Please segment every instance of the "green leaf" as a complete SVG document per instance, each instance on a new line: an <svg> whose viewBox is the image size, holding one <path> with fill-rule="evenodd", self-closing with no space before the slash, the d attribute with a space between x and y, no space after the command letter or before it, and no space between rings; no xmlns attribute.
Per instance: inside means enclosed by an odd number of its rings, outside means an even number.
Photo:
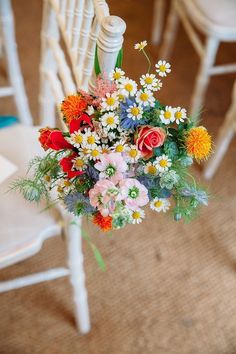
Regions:
<svg viewBox="0 0 236 354"><path fill-rule="evenodd" d="M82 230L82 236L87 242L93 252L95 258L99 266L102 271L106 271L106 266L102 256L100 252L96 246L91 240L87 233Z"/></svg>
<svg viewBox="0 0 236 354"><path fill-rule="evenodd" d="M97 77L101 72L101 71L98 59L97 46L97 44L95 50L95 54L94 69Z"/></svg>
<svg viewBox="0 0 236 354"><path fill-rule="evenodd" d="M123 49L121 48L118 54L115 67L117 68L121 68L122 67L123 57Z"/></svg>
<svg viewBox="0 0 236 354"><path fill-rule="evenodd" d="M97 77L101 72L101 70L98 58L98 55L97 44L95 50L94 68L94 69ZM121 68L123 59L123 49L121 48L118 54L116 62L115 67Z"/></svg>
<svg viewBox="0 0 236 354"><path fill-rule="evenodd" d="M105 272L106 270L106 266L101 254L97 247L95 246L96 245L90 242L90 246L94 254L96 260L101 270Z"/></svg>

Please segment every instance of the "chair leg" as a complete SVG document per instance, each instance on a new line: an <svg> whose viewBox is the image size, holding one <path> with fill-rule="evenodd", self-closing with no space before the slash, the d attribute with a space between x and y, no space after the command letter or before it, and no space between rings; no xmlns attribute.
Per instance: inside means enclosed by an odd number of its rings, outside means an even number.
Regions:
<svg viewBox="0 0 236 354"><path fill-rule="evenodd" d="M236 81L235 83L233 93L233 100L231 105L227 113L223 124L219 131L218 138L216 142L216 149L212 157L209 161L204 170L204 177L208 180L212 178L220 164L224 156L233 137L236 131Z"/></svg>
<svg viewBox="0 0 236 354"><path fill-rule="evenodd" d="M207 43L205 48L205 52L201 60L201 64L195 83L194 91L191 100L191 109L190 111L192 116L198 115L199 114L202 107L203 102L204 98L207 88L209 80L209 69L213 66L218 48L219 46L219 40L213 37L208 37L207 39Z"/></svg>
<svg viewBox="0 0 236 354"><path fill-rule="evenodd" d="M82 241L81 230L81 218L71 219L73 218L68 217L66 229L67 244L68 250L68 264L70 271L70 281L73 288L74 305L75 309L75 315L77 327L83 334L90 332L90 324L89 311L87 297L87 291L85 285L85 275L83 265ZM73 220L73 222L70 221Z"/></svg>
<svg viewBox="0 0 236 354"><path fill-rule="evenodd" d="M166 3L165 0L155 0L154 5L154 9L153 14L154 12L153 21L152 32L152 36L151 40L154 45L156 45L160 43L160 41L162 33L164 16L165 7Z"/></svg>
<svg viewBox="0 0 236 354"><path fill-rule="evenodd" d="M14 94L16 105L20 120L25 124L30 125L32 124L32 119L28 104L27 96L26 96L23 79L21 72L17 51L17 48L15 40L14 25L14 21L10 2L9 0L0 1L0 11L1 15L3 43L6 55L8 75L10 80L11 85L14 90Z"/></svg>
<svg viewBox="0 0 236 354"><path fill-rule="evenodd" d="M175 7L175 2L176 1L172 0L171 7L168 15L166 29L164 33L163 45L162 46L160 52L160 59L165 60L169 60L171 53L172 48L176 37L177 29L179 20L178 17Z"/></svg>

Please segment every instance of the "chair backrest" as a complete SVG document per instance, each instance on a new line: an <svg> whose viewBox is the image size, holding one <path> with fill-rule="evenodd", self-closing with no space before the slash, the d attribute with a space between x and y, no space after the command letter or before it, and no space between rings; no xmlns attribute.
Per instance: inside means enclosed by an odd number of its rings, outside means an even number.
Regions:
<svg viewBox="0 0 236 354"><path fill-rule="evenodd" d="M43 21L41 37L42 45L40 72L41 83L40 92L40 116L42 124L48 124L55 125L55 104L58 105L66 95L75 93L77 89L83 89L92 92L95 84L96 76L94 68L95 51L97 54L100 68L102 73L109 73L114 67L123 42L123 36L126 26L124 21L120 18L116 16L110 16L107 3L103 0L44 0Z"/></svg>

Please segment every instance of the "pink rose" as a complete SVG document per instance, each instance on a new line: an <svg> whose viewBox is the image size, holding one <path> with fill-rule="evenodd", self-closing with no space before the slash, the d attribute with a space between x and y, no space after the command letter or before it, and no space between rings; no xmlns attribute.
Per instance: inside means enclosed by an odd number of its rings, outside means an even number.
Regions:
<svg viewBox="0 0 236 354"><path fill-rule="evenodd" d="M164 129L147 125L139 128L138 133L138 135L135 142L139 151L140 151L145 159L150 159L153 155L153 149L162 146L165 140L166 136Z"/></svg>

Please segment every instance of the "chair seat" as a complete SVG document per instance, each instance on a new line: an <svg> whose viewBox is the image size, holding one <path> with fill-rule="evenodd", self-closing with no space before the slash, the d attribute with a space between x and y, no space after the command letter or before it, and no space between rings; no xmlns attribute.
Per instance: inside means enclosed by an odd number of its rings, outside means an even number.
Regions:
<svg viewBox="0 0 236 354"><path fill-rule="evenodd" d="M0 234L0 269L31 256L39 251L42 245L44 239L52 235L52 233L61 231L57 223L58 215L53 211L42 212L43 206L42 204L38 206L25 201L18 191L9 191L9 187L12 181L20 176L24 177L30 159L36 155L42 155L42 150L37 140L38 132L38 127L27 127L19 124L14 126L6 128L0 130L0 154L12 162L18 167L18 171L6 180L0 186L0 217L1 221Z"/></svg>
<svg viewBox="0 0 236 354"><path fill-rule="evenodd" d="M208 35L212 35L218 38L223 41L236 41L236 1L234 0L182 0L187 11L192 20L198 28L199 30Z"/></svg>

